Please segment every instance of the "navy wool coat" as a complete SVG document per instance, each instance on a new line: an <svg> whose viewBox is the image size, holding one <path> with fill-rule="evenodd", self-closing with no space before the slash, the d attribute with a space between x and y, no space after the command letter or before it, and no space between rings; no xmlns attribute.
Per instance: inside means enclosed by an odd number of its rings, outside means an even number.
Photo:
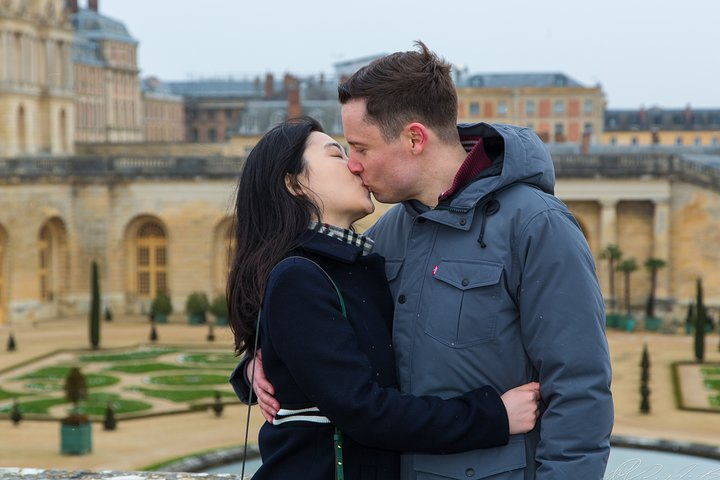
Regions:
<svg viewBox="0 0 720 480"><path fill-rule="evenodd" d="M308 232L293 257L279 263L269 277L260 322L260 340L265 372L274 387L282 410L299 410L317 406L319 415L331 420L332 424L307 421L290 421L278 424L265 423L258 436L263 464L253 478L258 480L296 478L326 480L334 479L334 424L342 430L345 478L349 480L399 479L399 451L446 453L504 445L509 439L507 414L499 396L492 387L481 387L462 396L446 400L433 396L417 397L398 393L391 335L393 304L385 275L384 258L376 254L363 255L360 248L323 234ZM318 265L332 278L343 296L348 319L343 318L339 298L331 282Z"/></svg>

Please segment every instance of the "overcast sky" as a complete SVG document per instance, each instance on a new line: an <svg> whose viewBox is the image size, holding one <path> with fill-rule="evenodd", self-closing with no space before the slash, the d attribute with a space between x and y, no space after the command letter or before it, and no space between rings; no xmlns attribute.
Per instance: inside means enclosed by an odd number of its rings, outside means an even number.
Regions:
<svg viewBox="0 0 720 480"><path fill-rule="evenodd" d="M350 2L330 0L99 0L100 12L124 22L132 35L139 41L139 65L142 76L155 75L165 80L227 76L253 76L267 73L332 73L334 62L383 53L412 49L413 40L420 39L451 63L464 66L472 73L539 72L560 71L588 86L601 84L610 108L637 108L657 105L668 108L720 108L720 0L598 0L455 0L357 0Z"/></svg>

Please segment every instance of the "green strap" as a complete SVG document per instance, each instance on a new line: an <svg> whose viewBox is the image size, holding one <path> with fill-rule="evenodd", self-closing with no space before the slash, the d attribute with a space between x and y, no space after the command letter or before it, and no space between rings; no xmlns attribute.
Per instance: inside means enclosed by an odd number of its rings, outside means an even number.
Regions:
<svg viewBox="0 0 720 480"><path fill-rule="evenodd" d="M344 470L342 446L342 433L336 426L334 435L333 435L335 455L335 480L344 480ZM337 285L329 275L322 267L312 260L305 257L298 256L288 258L302 258L316 265L326 276L333 286L337 294L340 303L342 316L347 320L347 315L345 303L340 291Z"/></svg>
<svg viewBox="0 0 720 480"><path fill-rule="evenodd" d="M335 476L336 480L344 480L343 452L342 451L342 432L335 426L334 440L335 456Z"/></svg>

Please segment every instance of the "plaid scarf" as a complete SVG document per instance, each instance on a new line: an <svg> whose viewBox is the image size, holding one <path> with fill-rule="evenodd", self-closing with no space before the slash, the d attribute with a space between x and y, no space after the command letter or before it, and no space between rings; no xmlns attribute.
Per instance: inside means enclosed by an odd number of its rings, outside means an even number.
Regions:
<svg viewBox="0 0 720 480"><path fill-rule="evenodd" d="M342 228L337 226L325 223L320 224L312 220L309 225L309 229L314 230L331 237L342 241L348 244L353 245L362 249L364 255L371 253L374 246L374 240L362 234L357 233L349 229Z"/></svg>

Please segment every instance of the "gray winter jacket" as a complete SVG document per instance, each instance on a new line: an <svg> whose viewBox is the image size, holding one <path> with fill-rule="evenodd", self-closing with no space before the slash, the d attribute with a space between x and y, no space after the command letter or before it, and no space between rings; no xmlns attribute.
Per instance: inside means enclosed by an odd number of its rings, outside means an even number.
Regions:
<svg viewBox="0 0 720 480"><path fill-rule="evenodd" d="M449 397L488 384L500 392L536 379L540 382L543 409L538 427L528 434L513 436L507 446L452 455L408 455L404 457L403 478L412 479L536 479L602 479L607 462L613 418L610 359L604 330L604 308L592 256L582 232L565 205L553 195L554 171L551 159L539 138L531 130L507 125L459 125L461 136L481 136L493 165L449 200L431 209L413 200L394 207L367 232L376 242L376 250L386 257L386 271L395 303L393 340L402 392L418 395L428 394Z"/></svg>

